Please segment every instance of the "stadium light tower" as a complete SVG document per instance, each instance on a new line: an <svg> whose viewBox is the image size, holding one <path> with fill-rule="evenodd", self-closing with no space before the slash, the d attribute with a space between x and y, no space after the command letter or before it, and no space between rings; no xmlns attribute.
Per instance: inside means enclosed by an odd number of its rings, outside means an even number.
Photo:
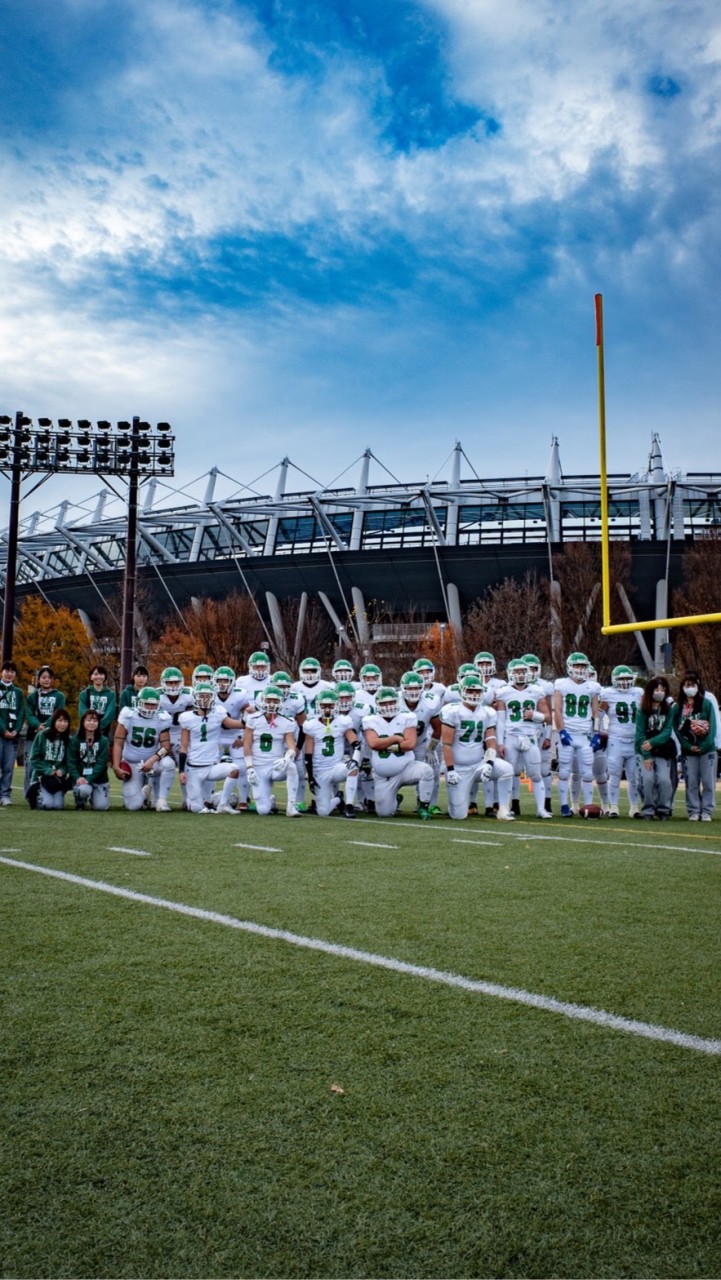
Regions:
<svg viewBox="0 0 721 1280"><path fill-rule="evenodd" d="M172 476L174 472L174 440L170 423L157 423L155 429L138 417L115 424L103 420L94 425L88 420L78 420L75 426L70 419L59 418L56 427L50 418L38 418L37 426L19 410L14 416L0 415L0 471L11 479L11 491L7 543L7 563L3 612L2 662L11 661L13 649L16 576L22 480L31 475L42 475L34 489L54 474L89 474L120 477L128 481L128 511L121 647L121 685L129 684L133 658L133 620L137 565L138 482L154 476Z"/></svg>

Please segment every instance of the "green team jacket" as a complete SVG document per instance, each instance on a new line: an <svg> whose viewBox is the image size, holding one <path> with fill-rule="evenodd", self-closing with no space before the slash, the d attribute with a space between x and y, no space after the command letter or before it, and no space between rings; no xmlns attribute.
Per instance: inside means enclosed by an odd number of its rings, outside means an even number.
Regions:
<svg viewBox="0 0 721 1280"><path fill-rule="evenodd" d="M713 704L704 696L700 712L694 712L692 717L685 717L681 706L677 703L675 708L674 719L674 729L681 745L682 755L691 754L691 748L695 746L698 750L698 755L716 751L716 719ZM702 738L696 737L691 729L690 719L696 719L708 721L709 725L709 732Z"/></svg>
<svg viewBox="0 0 721 1280"><path fill-rule="evenodd" d="M28 729L28 741L33 739L42 725L49 725L54 711L65 706L65 694L58 690L52 690L45 692L36 689L28 695L26 702L26 717Z"/></svg>
<svg viewBox="0 0 721 1280"><path fill-rule="evenodd" d="M9 686L0 683L0 736L7 731L19 732L25 720L25 700L22 690L14 684Z"/></svg>
<svg viewBox="0 0 721 1280"><path fill-rule="evenodd" d="M79 720L87 710L95 710L100 715L100 728L102 732L107 734L116 715L117 702L115 693L113 689L105 688L98 693L91 684L80 693L78 706Z"/></svg>
<svg viewBox="0 0 721 1280"><path fill-rule="evenodd" d="M109 740L101 734L91 744L77 735L71 736L68 753L68 772L73 784L82 776L92 785L108 783Z"/></svg>
<svg viewBox="0 0 721 1280"><path fill-rule="evenodd" d="M38 780L44 776L48 776L57 770L64 774L68 773L66 741L61 737L50 738L47 731L40 730L33 741L30 759L32 774L32 781Z"/></svg>

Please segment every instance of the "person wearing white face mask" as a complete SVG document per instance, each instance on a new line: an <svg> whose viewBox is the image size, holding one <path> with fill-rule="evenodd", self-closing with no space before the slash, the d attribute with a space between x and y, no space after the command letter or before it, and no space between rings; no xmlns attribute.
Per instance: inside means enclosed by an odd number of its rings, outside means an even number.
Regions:
<svg viewBox="0 0 721 1280"><path fill-rule="evenodd" d="M672 734L674 726L674 705L668 682L663 676L651 678L647 683L637 712L635 745L636 749L637 783L641 807L634 817L647 820L669 820L673 803L676 748Z"/></svg>
<svg viewBox="0 0 721 1280"><path fill-rule="evenodd" d="M702 680L696 671L688 671L682 680L676 703L674 717L674 730L681 745L686 791L686 804L689 821L711 821L715 805L716 755L716 717L713 705L706 695Z"/></svg>

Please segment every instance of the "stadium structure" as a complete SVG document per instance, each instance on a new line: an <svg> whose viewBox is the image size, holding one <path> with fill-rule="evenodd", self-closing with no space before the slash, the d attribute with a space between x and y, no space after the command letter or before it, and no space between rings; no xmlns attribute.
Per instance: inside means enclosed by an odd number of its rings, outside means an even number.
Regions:
<svg viewBox="0 0 721 1280"><path fill-rule="evenodd" d="M199 500L154 479L141 488L138 567L147 589L176 610L198 597L223 597L233 592L252 593L269 632L282 642L281 599L320 599L342 644L363 649L370 641L367 607L371 600L424 620L460 625L462 611L490 587L508 577L520 578L530 569L552 578L552 555L571 542L601 540L600 476L563 474L558 440L553 438L546 476L487 477L481 474L458 441L441 469L446 477L405 483L390 474L369 448L330 485L322 488L286 457L261 479L272 492L261 492L256 481L243 485L215 467L199 480L205 491ZM647 465L634 474L608 476L610 538L629 544L636 617L627 598L621 600L628 621L667 618L672 589L680 582L683 551L700 533L721 524L721 474L666 472L658 436L653 436ZM78 610L90 626L120 583L125 560L126 514L122 501L105 489L89 501L23 516L16 573L18 599L31 592ZM635 635L646 664L658 663L668 632L654 631L655 655L650 655L640 632ZM0 544L0 572L6 572L6 545ZM290 474L302 476L304 488L291 488ZM216 496L229 483L235 487L227 497ZM339 483L355 469L352 483Z"/></svg>

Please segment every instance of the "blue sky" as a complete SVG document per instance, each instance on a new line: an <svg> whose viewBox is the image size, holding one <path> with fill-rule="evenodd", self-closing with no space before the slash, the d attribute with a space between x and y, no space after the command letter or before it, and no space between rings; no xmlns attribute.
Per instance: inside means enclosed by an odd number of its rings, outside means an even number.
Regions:
<svg viewBox="0 0 721 1280"><path fill-rule="evenodd" d="M657 430L668 467L720 469L721 14L710 0L374 0L5 0L1 8L0 407L49 416L170 419L177 430L178 480L183 485L215 464L239 480L250 481L286 454L318 480L328 483L368 446L399 477L435 476L458 437L481 475L544 473L555 432L566 474L598 468L593 294L604 293L610 470L642 468ZM69 486L53 480L37 498L44 507Z"/></svg>

